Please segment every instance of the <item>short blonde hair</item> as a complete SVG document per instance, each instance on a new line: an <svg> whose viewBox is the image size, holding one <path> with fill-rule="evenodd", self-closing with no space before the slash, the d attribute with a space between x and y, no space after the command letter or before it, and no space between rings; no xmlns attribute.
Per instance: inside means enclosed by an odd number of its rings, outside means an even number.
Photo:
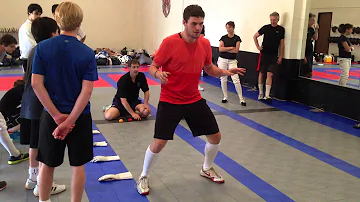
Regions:
<svg viewBox="0 0 360 202"><path fill-rule="evenodd" d="M55 11L55 19L60 29L60 30L67 31L73 31L77 29L77 27L79 27L82 22L83 18L83 14L82 10L77 4L70 2L64 2L60 4L59 5Z"/></svg>

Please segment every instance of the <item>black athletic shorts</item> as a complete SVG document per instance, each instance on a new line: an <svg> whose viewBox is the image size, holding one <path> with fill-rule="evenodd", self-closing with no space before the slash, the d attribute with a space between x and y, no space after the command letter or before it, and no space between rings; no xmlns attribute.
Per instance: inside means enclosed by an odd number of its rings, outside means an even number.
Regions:
<svg viewBox="0 0 360 202"><path fill-rule="evenodd" d="M183 117L184 117L189 127L192 132L194 137L204 135L210 135L215 134L219 132L218 124L211 110L208 106L205 99L202 99L194 103L181 105L172 104L165 102L159 102L158 109L156 117L155 130L154 138L158 139L167 140L173 140L175 129Z"/></svg>
<svg viewBox="0 0 360 202"><path fill-rule="evenodd" d="M5 117L6 116L4 116L6 123L8 130L20 124L20 108L18 108L10 115Z"/></svg>
<svg viewBox="0 0 360 202"><path fill-rule="evenodd" d="M265 54L261 54L260 63L260 72L264 74L267 74L265 73L270 72L275 73L277 69L278 65L277 63L278 57L276 56L269 55Z"/></svg>
<svg viewBox="0 0 360 202"><path fill-rule="evenodd" d="M119 98L115 98L114 97L113 102L111 107L114 107L118 109L120 113L120 117L123 117L130 116L130 115L123 105L122 104L120 99ZM141 100L137 100L139 99L135 100L131 102L129 102L129 104L133 111L135 111L136 106L140 104L142 104Z"/></svg>
<svg viewBox="0 0 360 202"><path fill-rule="evenodd" d="M66 137L64 140L58 140L53 137L52 133L57 127L57 125L49 113L44 110L40 119L40 124L39 143L37 160L45 164L50 167L56 167L60 166L63 162L64 158L65 147L67 146L68 150L68 154L69 160L71 166L81 166L92 160L93 156L93 144L92 123L92 119L91 114L81 114L77 120L73 129Z"/></svg>
<svg viewBox="0 0 360 202"><path fill-rule="evenodd" d="M33 119L33 120L21 118L20 121L20 144L23 145L30 145L30 148L35 149L39 148L38 147L39 137L39 120Z"/></svg>

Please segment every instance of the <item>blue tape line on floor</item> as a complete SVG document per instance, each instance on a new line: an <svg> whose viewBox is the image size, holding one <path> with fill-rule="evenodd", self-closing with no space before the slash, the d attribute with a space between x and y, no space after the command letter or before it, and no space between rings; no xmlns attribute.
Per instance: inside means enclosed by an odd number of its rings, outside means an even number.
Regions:
<svg viewBox="0 0 360 202"><path fill-rule="evenodd" d="M127 180L107 182L99 182L98 179L102 176L108 174L115 174L125 172L129 172L121 161L112 161L108 162L92 163L90 162L85 165L86 173L87 181L86 179L85 189L90 202L94 201L95 202L101 201L106 202L115 201L132 202L147 202L149 201L146 197L139 195L134 185L136 184L135 179L131 180ZM117 155L106 140L104 136L100 133L101 134L93 134L93 142L105 141L108 143L107 147L94 147L94 156L112 156ZM93 125L93 129L99 130L94 123Z"/></svg>
<svg viewBox="0 0 360 202"><path fill-rule="evenodd" d="M287 202L293 201L293 200L269 184L258 177L223 153L219 151L219 152L215 160L215 163L238 181L240 182L266 201L272 201L276 202L280 201ZM175 134L185 141L194 148L203 154L204 154L205 141L198 137L193 137L191 132L179 124L175 130ZM117 88L117 83L106 75L108 74L99 74L102 78L115 88ZM154 106L150 105L151 111L151 115L155 117L157 110Z"/></svg>
<svg viewBox="0 0 360 202"><path fill-rule="evenodd" d="M288 101L284 102L273 100L272 104L268 104L271 106L286 112L302 117L315 122L337 130L344 132L357 137L360 137L360 130L352 128L354 127L352 126L358 123L354 121L334 114L325 112L321 113L314 113L308 110L313 109L308 106ZM202 77L202 81L217 87L221 89L220 79L209 76L204 76L206 77ZM243 96L257 101L258 96L258 92L249 92L243 89ZM236 93L234 85L228 85L228 90L231 92Z"/></svg>

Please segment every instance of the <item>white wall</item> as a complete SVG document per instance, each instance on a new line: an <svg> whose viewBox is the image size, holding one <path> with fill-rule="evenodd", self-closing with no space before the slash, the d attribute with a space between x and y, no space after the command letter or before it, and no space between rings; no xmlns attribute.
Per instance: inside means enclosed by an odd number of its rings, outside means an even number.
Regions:
<svg viewBox="0 0 360 202"><path fill-rule="evenodd" d="M258 52L253 41L253 35L264 25L270 23L269 14L274 11L280 12L280 24L284 26L286 30L285 43L286 43L285 58L300 59L302 52L302 44L305 32L304 27L305 17L300 14L306 12L306 0L288 0L284 1L280 4L271 2L267 0L260 0L255 3L249 3L245 0L221 0L221 4L218 0L176 0L171 1L171 11L167 19L162 12L162 3L158 0L148 0L143 3L143 29L143 41L144 47L150 51L158 48L164 38L169 35L179 32L183 29L182 22L182 14L185 7L191 4L197 4L201 6L205 12L206 37L210 40L212 46L219 46L219 40L222 35L226 34L225 24L229 21L234 21L236 25L235 31L242 39L240 50L251 52ZM294 16L294 11L296 11L297 16Z"/></svg>
<svg viewBox="0 0 360 202"><path fill-rule="evenodd" d="M141 48L141 33L140 14L142 13L141 6L142 0L108 0L104 1L88 0L69 0L78 4L82 9L84 13L84 18L82 28L87 34L86 44L92 48L99 48L106 47L118 49L121 49L125 46L133 48ZM30 3L37 3L41 5L43 9L43 16L52 17L51 10L51 6L56 3L60 3L60 0L23 0L7 1L1 1L0 24L0 28L9 28L13 27L18 28L24 23L27 18L27 8Z"/></svg>
<svg viewBox="0 0 360 202"><path fill-rule="evenodd" d="M322 12L332 12L332 26L339 26L340 24L349 23L354 25L354 27L360 27L360 21L359 23L360 15L360 0L349 0L345 1L331 0L313 0L311 4L311 12L317 15ZM329 53L338 54L338 49L337 44L331 43L329 45ZM355 60L360 60L360 46L355 46L355 50L351 53L355 56ZM331 32L330 36L335 37L340 36L340 33L338 32L335 33ZM351 38L360 38L360 35L357 34L349 36Z"/></svg>

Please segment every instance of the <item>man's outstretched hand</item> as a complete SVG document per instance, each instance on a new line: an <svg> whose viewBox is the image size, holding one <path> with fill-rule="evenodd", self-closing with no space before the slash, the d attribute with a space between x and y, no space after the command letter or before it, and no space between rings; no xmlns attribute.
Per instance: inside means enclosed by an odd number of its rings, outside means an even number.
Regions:
<svg viewBox="0 0 360 202"><path fill-rule="evenodd" d="M237 74L241 74L239 75L244 76L245 72L246 74L246 69L244 68L234 68L229 70L228 70L226 74L227 76L231 76Z"/></svg>

